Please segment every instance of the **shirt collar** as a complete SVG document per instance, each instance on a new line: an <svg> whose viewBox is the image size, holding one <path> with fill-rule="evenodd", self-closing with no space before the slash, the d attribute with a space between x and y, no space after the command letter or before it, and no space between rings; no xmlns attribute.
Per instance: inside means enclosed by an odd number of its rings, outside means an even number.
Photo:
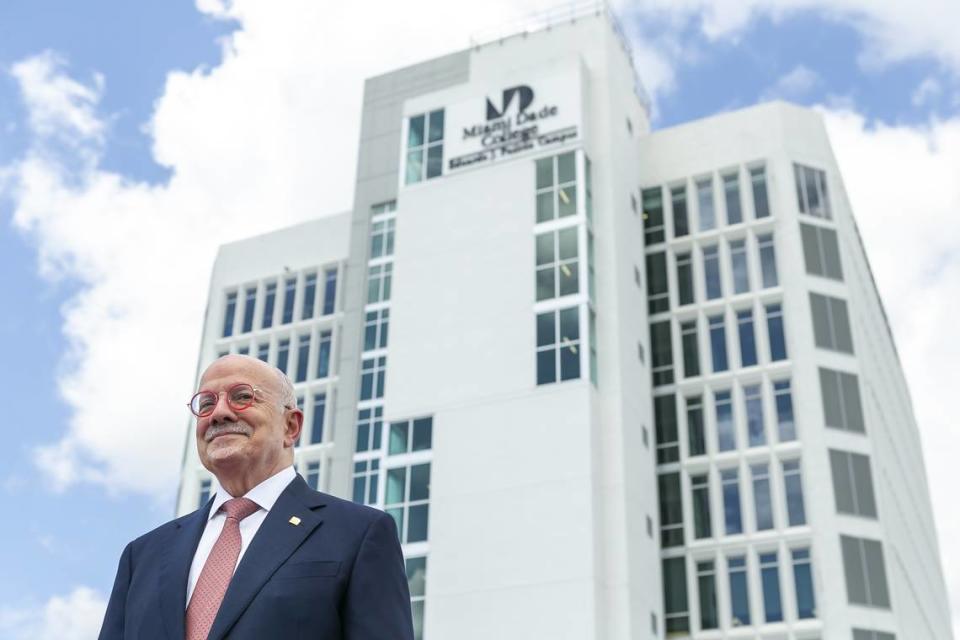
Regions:
<svg viewBox="0 0 960 640"><path fill-rule="evenodd" d="M262 509L269 512L283 491L296 477L296 473L291 465L273 475L254 487L243 496L253 501ZM217 490L208 515L208 521L217 515L222 505L228 500L236 496L231 495L217 483Z"/></svg>

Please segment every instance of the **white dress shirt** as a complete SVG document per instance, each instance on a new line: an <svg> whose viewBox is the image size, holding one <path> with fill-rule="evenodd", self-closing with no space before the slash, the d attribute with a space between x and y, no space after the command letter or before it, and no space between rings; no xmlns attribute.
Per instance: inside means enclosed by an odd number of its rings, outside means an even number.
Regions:
<svg viewBox="0 0 960 640"><path fill-rule="evenodd" d="M250 543L283 490L295 479L296 475L293 466L289 466L254 487L244 496L259 505L260 509L242 520L239 525L241 537L241 547L237 562L239 563ZM222 531L227 515L219 511L221 506L228 500L234 498L226 490L218 486L209 514L207 522L192 561L188 579L185 607L188 605L203 567L215 543Z"/></svg>

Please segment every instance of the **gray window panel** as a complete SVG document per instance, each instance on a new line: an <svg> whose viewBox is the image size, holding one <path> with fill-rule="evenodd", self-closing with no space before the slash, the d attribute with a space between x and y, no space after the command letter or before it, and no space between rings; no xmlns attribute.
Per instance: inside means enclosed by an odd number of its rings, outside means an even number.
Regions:
<svg viewBox="0 0 960 640"><path fill-rule="evenodd" d="M662 464L679 461L679 453L676 402L673 394L654 397L654 407L655 427L657 443L657 464Z"/></svg>
<svg viewBox="0 0 960 640"><path fill-rule="evenodd" d="M861 515L877 518L877 510L872 480L869 458L861 454L851 453L850 458L852 469L852 474L856 490L857 504Z"/></svg>
<svg viewBox="0 0 960 640"><path fill-rule="evenodd" d="M829 228L801 223L801 232L806 269L807 274L820 276L842 281L843 277L836 231Z"/></svg>
<svg viewBox="0 0 960 640"><path fill-rule="evenodd" d="M854 495L854 489L849 472L848 459L848 453L834 450L830 450L830 459L836 505L838 512L856 514L856 505Z"/></svg>
<svg viewBox="0 0 960 640"><path fill-rule="evenodd" d="M665 548L684 545L683 514L680 475L679 473L661 474L658 478L659 508L661 535L661 546Z"/></svg>
<svg viewBox="0 0 960 640"><path fill-rule="evenodd" d="M841 535L841 547L844 565L844 570L849 603L868 604L869 602L863 559L861 553L861 547L859 539Z"/></svg>
<svg viewBox="0 0 960 640"><path fill-rule="evenodd" d="M648 287L648 310L650 315L669 310L669 299L666 254L664 252L646 255L646 264Z"/></svg>
<svg viewBox="0 0 960 640"><path fill-rule="evenodd" d="M890 602L882 545L879 541L862 539L863 549L868 578L868 582L872 605L885 608L890 608Z"/></svg>
<svg viewBox="0 0 960 640"><path fill-rule="evenodd" d="M865 433L863 416L857 379L856 375L823 368L819 368L824 410L824 418L826 426L859 433Z"/></svg>
<svg viewBox="0 0 960 640"><path fill-rule="evenodd" d="M806 270L808 274L823 275L825 270L823 264L820 251L817 231L817 227L805 224L801 224L801 234Z"/></svg>
<svg viewBox="0 0 960 640"><path fill-rule="evenodd" d="M840 535L849 603L890 609L890 602L882 546L879 541Z"/></svg>
<svg viewBox="0 0 960 640"><path fill-rule="evenodd" d="M841 299L810 292L810 299L816 347L849 353L854 353L852 337L846 302Z"/></svg>
<svg viewBox="0 0 960 640"><path fill-rule="evenodd" d="M853 640L896 640L895 634L887 632L853 628Z"/></svg>

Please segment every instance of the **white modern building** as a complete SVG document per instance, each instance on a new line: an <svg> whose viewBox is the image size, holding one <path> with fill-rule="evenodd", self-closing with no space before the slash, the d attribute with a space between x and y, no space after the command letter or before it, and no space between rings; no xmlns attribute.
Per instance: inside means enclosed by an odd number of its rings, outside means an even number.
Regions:
<svg viewBox="0 0 960 640"><path fill-rule="evenodd" d="M366 81L354 210L221 247L212 278L199 369L224 353L247 353L277 365L293 378L306 420L297 455L298 469L314 487L389 511L400 526L419 637L431 640L634 640L654 638L844 640L941 640L953 637L919 438L902 369L822 121L815 112L775 102L654 132L626 42L613 17L602 7ZM187 435L178 511L185 514L203 504L213 489Z"/></svg>

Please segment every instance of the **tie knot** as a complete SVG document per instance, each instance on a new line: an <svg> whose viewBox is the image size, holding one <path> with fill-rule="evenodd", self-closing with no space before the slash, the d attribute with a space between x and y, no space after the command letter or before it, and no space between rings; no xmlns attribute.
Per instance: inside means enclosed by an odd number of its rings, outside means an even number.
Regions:
<svg viewBox="0 0 960 640"><path fill-rule="evenodd" d="M247 498L234 498L225 502L221 508L226 514L227 518L231 518L240 521L257 511L260 507L255 502Z"/></svg>

